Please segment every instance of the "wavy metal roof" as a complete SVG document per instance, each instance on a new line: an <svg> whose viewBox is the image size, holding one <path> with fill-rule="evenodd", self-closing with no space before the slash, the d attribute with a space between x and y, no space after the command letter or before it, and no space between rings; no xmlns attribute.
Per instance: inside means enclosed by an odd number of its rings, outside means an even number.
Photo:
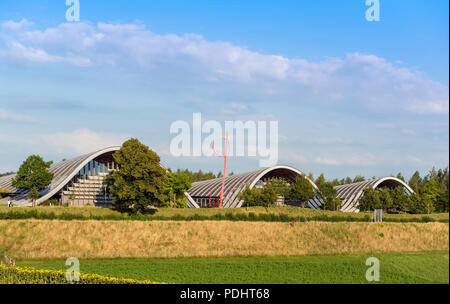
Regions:
<svg viewBox="0 0 450 304"><path fill-rule="evenodd" d="M269 179L275 177L281 177L291 182L295 182L296 177L299 175L303 175L306 177L302 172L292 167L279 165L272 167L226 177L223 198L224 196L223 208L232 208L241 207L243 202L239 199L239 195L245 188L248 183L252 189L260 179ZM220 195L222 184L222 177L210 180L193 183L192 187L186 195L190 203L194 206L195 200L194 198L202 198L219 197ZM323 205L323 202L317 197L309 201L310 207L318 209ZM308 179L315 189L318 187L312 181Z"/></svg>
<svg viewBox="0 0 450 304"><path fill-rule="evenodd" d="M41 197L35 202L38 204L47 200L56 194L68 184L78 173L85 166L91 161L102 155L111 152L115 152L121 148L117 146L107 148L88 154L69 160L53 164L48 170L54 174L51 184L41 192ZM17 194L12 200L23 205L30 203L26 197L28 191L17 189L12 186L12 179L17 176L14 174L5 176L0 177L0 188L6 189L13 193Z"/></svg>
<svg viewBox="0 0 450 304"><path fill-rule="evenodd" d="M400 186L405 188L410 194L415 193L406 183L399 179L394 177L385 177L366 181L343 185L336 186L335 188L337 191L337 198L341 198L342 204L341 211L348 212L359 212L359 200L362 196L365 189L371 187L375 189L381 186L386 186L393 187Z"/></svg>

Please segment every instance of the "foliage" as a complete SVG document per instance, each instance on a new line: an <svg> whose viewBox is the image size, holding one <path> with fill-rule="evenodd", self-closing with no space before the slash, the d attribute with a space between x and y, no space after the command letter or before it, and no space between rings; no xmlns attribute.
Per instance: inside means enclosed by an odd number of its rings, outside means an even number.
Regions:
<svg viewBox="0 0 450 304"><path fill-rule="evenodd" d="M235 221L274 221L293 222L314 221L337 222L370 222L372 219L371 215L363 212L357 213L347 213L332 211L308 209L302 208L281 206L283 207L254 207L230 209L171 209L167 208L157 209L152 209L156 212L152 214L125 214L109 209L101 208L79 207L72 208L54 207L41 207L37 209L22 207L12 208L0 207L0 220L21 220L28 219L69 221L73 220L84 221L96 220L101 221L199 221L203 220L210 221L232 220ZM404 213L402 214L385 214L382 219L387 222L436 222L449 223L449 218L448 213L433 214L429 216L425 217L417 215Z"/></svg>
<svg viewBox="0 0 450 304"><path fill-rule="evenodd" d="M319 194L322 199L324 202L323 210L337 211L340 210L341 206L341 202L339 198L336 198L337 192L332 183L326 182L322 182L318 184L317 185L319 189Z"/></svg>
<svg viewBox="0 0 450 304"><path fill-rule="evenodd" d="M315 183L318 187L321 184L325 183L326 181L325 177L323 173L321 173L319 177L315 180Z"/></svg>
<svg viewBox="0 0 450 304"><path fill-rule="evenodd" d="M191 188L191 184L189 180L189 176L184 173L173 173L169 171L169 179L168 184L166 189L166 193L170 201L164 204L169 207L182 208L187 207L186 199L184 193Z"/></svg>
<svg viewBox="0 0 450 304"><path fill-rule="evenodd" d="M12 186L16 188L27 190L29 191L28 197L33 201L33 206L35 205L35 201L39 198L40 193L38 192L45 189L51 182L53 178L53 173L49 172L48 170L53 162L45 162L41 156L36 155L32 155L24 161L20 167L16 177L12 179Z"/></svg>
<svg viewBox="0 0 450 304"><path fill-rule="evenodd" d="M181 175L187 175L191 183L208 180L217 178L219 174L217 176L212 172L204 172L200 170L196 172L185 169L183 170L179 169L173 173Z"/></svg>
<svg viewBox="0 0 450 304"><path fill-rule="evenodd" d="M106 179L107 190L109 194L113 196L113 206L117 211L134 213L141 212L146 212L149 207L163 205L166 200L166 192L168 181L168 176L165 169L160 164L160 157L147 146L141 143L136 139L130 139L123 144L120 150L116 151L113 155L115 162L119 165L119 170L114 171L109 174Z"/></svg>
<svg viewBox="0 0 450 304"><path fill-rule="evenodd" d="M432 214L435 209L434 203L429 197L414 193L411 197L411 202L410 211L415 213L418 214Z"/></svg>
<svg viewBox="0 0 450 304"><path fill-rule="evenodd" d="M314 188L311 183L305 176L301 175L300 175L296 177L296 182L291 185L291 190L289 195L289 199L295 200L297 201L306 202L310 200L315 197L316 193L315 194Z"/></svg>
<svg viewBox="0 0 450 304"><path fill-rule="evenodd" d="M285 197L289 195L290 189L288 185L284 179L280 178L272 178L266 183L265 187L268 188L273 189L277 196L278 195Z"/></svg>
<svg viewBox="0 0 450 304"><path fill-rule="evenodd" d="M414 192L420 194L422 191L421 187L422 181L420 174L417 170L412 176L409 181L408 183L411 188L412 188Z"/></svg>
<svg viewBox="0 0 450 304"><path fill-rule="evenodd" d="M404 182L406 182L406 181L403 175L399 172L396 177L397 178Z"/></svg>
<svg viewBox="0 0 450 304"><path fill-rule="evenodd" d="M442 212L449 212L449 191L448 188L445 192L441 192L437 200L436 207L437 211Z"/></svg>
<svg viewBox="0 0 450 304"><path fill-rule="evenodd" d="M378 194L372 187L367 187L369 188L364 189L363 194L359 201L359 207L361 211L369 211L382 208L381 207L381 202L380 198Z"/></svg>
<svg viewBox="0 0 450 304"><path fill-rule="evenodd" d="M277 198L277 194L272 187L265 187L261 189L256 188L250 189L250 187L247 183L245 190L239 196L241 200L243 200L246 206L262 206L266 207L276 202Z"/></svg>
<svg viewBox="0 0 450 304"><path fill-rule="evenodd" d="M40 270L29 267L21 267L0 265L0 284L70 284L66 278L66 272L62 270ZM147 280L143 281L139 281L134 279L120 278L102 276L97 274L80 274L80 282L73 282L73 284L167 284L165 283L158 283Z"/></svg>
<svg viewBox="0 0 450 304"><path fill-rule="evenodd" d="M11 192L9 190L5 189L4 189L0 187L0 200L2 197L2 195L7 195Z"/></svg>
<svg viewBox="0 0 450 304"><path fill-rule="evenodd" d="M440 188L438 182L433 179L429 179L424 185L423 189L422 196L434 202L436 202L438 197L440 193Z"/></svg>
<svg viewBox="0 0 450 304"><path fill-rule="evenodd" d="M392 207L394 210L403 211L408 210L411 205L411 199L409 195L408 195L403 187L396 187L392 189L389 189L391 198L392 198Z"/></svg>
<svg viewBox="0 0 450 304"><path fill-rule="evenodd" d="M55 206L60 206L60 202L57 200L49 200L45 201L39 204L40 207Z"/></svg>
<svg viewBox="0 0 450 304"><path fill-rule="evenodd" d="M391 209L393 206L393 201L390 194L390 190L387 188L383 188L379 190L378 189L377 193L379 197L380 201L380 205L381 209L386 209L384 210Z"/></svg>
<svg viewBox="0 0 450 304"><path fill-rule="evenodd" d="M365 181L365 177L358 175L353 179L353 183L356 183Z"/></svg>

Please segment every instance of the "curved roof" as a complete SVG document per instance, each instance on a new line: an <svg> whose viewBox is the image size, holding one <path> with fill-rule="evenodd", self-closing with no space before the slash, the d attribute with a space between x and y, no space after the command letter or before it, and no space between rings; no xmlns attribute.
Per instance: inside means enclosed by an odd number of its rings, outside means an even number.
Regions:
<svg viewBox="0 0 450 304"><path fill-rule="evenodd" d="M356 183L336 186L335 188L337 191L337 198L341 198L342 204L341 211L348 212L359 212L359 200L362 196L365 189L371 187L375 189L379 187L396 187L400 186L405 188L408 193L412 194L414 192L406 183L399 179L394 177L385 177Z"/></svg>
<svg viewBox="0 0 450 304"><path fill-rule="evenodd" d="M293 183L298 175L302 175L306 177L316 190L317 186L312 181L308 179L304 173L292 167L280 165L272 167L226 177L223 198L224 196L223 208L231 208L240 207L243 203L238 196L245 188L248 183L252 189L258 181L264 178L281 177ZM210 180L193 183L192 187L186 195L189 201L195 201L191 198L196 197L208 198L220 196L223 178L217 178ZM313 208L319 209L323 204L320 199L316 198L309 201L310 206Z"/></svg>
<svg viewBox="0 0 450 304"><path fill-rule="evenodd" d="M91 161L102 155L111 152L115 152L121 148L118 146L107 148L88 154L69 160L53 164L48 170L54 174L51 184L41 192L41 197L35 202L38 204L47 200L56 194L67 185L78 172ZM0 178L0 188L6 189L13 193L18 193L14 198L14 200L24 204L29 203L26 197L27 191L22 190L12 187L12 180L17 174L13 174L1 177Z"/></svg>

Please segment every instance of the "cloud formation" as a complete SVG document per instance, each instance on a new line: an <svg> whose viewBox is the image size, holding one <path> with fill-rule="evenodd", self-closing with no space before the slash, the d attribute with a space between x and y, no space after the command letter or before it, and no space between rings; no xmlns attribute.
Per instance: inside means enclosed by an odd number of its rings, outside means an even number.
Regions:
<svg viewBox="0 0 450 304"><path fill-rule="evenodd" d="M447 114L449 107L448 85L434 81L419 71L395 64L374 55L357 53L348 54L342 58L328 58L315 62L299 58L289 58L282 56L258 53L227 42L217 41L209 41L199 35L194 34L176 35L159 35L146 29L144 25L136 24L110 24L104 23L92 24L87 22L65 23L43 30L31 30L32 23L24 20L18 22L8 21L1 23L6 48L0 51L0 60L36 62L42 64L67 64L85 68L92 67L114 67L121 71L125 70L132 74L173 78L181 75L185 79L193 79L205 85L217 85L230 84L270 96L275 96L282 100L288 99L297 102L312 102L326 104L337 104L349 107L361 107L365 109L380 111L399 110L422 114Z"/></svg>
<svg viewBox="0 0 450 304"><path fill-rule="evenodd" d="M124 134L117 134L97 132L86 129L78 129L71 132L61 132L43 135L38 139L45 144L55 149L59 153L79 153L83 154L88 153L108 147L115 146L120 146L125 141L131 137Z"/></svg>
<svg viewBox="0 0 450 304"><path fill-rule="evenodd" d="M33 118L26 115L18 114L7 111L4 109L0 108L0 120L11 120L21 122L34 122L35 120Z"/></svg>

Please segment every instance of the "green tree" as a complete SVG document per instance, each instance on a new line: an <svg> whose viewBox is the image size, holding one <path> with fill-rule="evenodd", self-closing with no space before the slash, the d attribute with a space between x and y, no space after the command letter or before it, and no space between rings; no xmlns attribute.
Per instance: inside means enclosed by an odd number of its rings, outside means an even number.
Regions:
<svg viewBox="0 0 450 304"><path fill-rule="evenodd" d="M442 212L449 212L449 191L448 188L445 192L441 192L437 200L436 207L437 211Z"/></svg>
<svg viewBox="0 0 450 304"><path fill-rule="evenodd" d="M273 189L276 194L281 196L286 197L289 195L290 189L285 180L281 178L272 178L266 183L265 188L269 188Z"/></svg>
<svg viewBox="0 0 450 304"><path fill-rule="evenodd" d="M429 199L434 203L436 203L438 198L440 194L440 187L437 181L433 178L431 179L429 179L425 184L423 190L423 197L425 197Z"/></svg>
<svg viewBox="0 0 450 304"><path fill-rule="evenodd" d="M340 182L337 178L332 181L331 180L331 184L334 186L336 186L340 185Z"/></svg>
<svg viewBox="0 0 450 304"><path fill-rule="evenodd" d="M332 183L326 182L325 182L318 185L319 190L319 194L322 199L324 203L323 209L327 210L336 211L340 210L341 206L341 202L339 198L336 198L337 192Z"/></svg>
<svg viewBox="0 0 450 304"><path fill-rule="evenodd" d="M383 188L377 192L380 200L380 205L381 209L385 209L383 210L389 209L393 207L393 201L390 194L390 190L387 188Z"/></svg>
<svg viewBox="0 0 450 304"><path fill-rule="evenodd" d="M119 170L114 171L109 174L106 180L107 188L108 193L114 197L113 202L113 207L122 212L130 212L134 213L141 212L145 212L148 207L153 206L159 206L163 205L166 199L166 192L168 181L168 175L166 171L160 164L160 157L146 145L140 143L138 139L130 139L123 144L120 150L116 151L113 155L115 162L119 165Z"/></svg>
<svg viewBox="0 0 450 304"><path fill-rule="evenodd" d="M365 181L365 177L360 175L358 175L354 178L353 183L361 182Z"/></svg>
<svg viewBox="0 0 450 304"><path fill-rule="evenodd" d="M392 208L396 210L408 210L408 209L411 204L410 198L403 187L396 187L392 189L390 189L390 195L392 199Z"/></svg>
<svg viewBox="0 0 450 304"><path fill-rule="evenodd" d="M32 201L33 207L35 207L36 201L40 195L40 191L44 190L51 182L53 178L53 173L48 171L53 161L45 162L41 156L35 155L31 155L24 161L20 167L16 177L12 179L12 186L21 189L28 190L28 198Z"/></svg>
<svg viewBox="0 0 450 304"><path fill-rule="evenodd" d="M369 211L382 208L381 207L381 203L380 198L377 191L376 191L371 187L367 187L369 188L364 189L363 194L359 201L359 207L361 211Z"/></svg>
<svg viewBox="0 0 450 304"><path fill-rule="evenodd" d="M396 177L404 182L406 182L404 176L399 172Z"/></svg>
<svg viewBox="0 0 450 304"><path fill-rule="evenodd" d="M318 186L325 183L326 181L326 180L323 173L315 180L315 184Z"/></svg>
<svg viewBox="0 0 450 304"><path fill-rule="evenodd" d="M262 189L255 188L251 189L249 185L247 184L244 190L239 196L240 199L243 200L246 206L262 206L266 207L276 202L277 198L277 195L275 191L272 187L266 187Z"/></svg>
<svg viewBox="0 0 450 304"><path fill-rule="evenodd" d="M420 194L414 193L411 197L411 202L410 211L417 214L431 214L434 210L435 209L433 201L428 197L419 195Z"/></svg>
<svg viewBox="0 0 450 304"><path fill-rule="evenodd" d="M189 180L189 176L183 173L179 174L177 173L173 173L169 171L169 177L167 189L166 189L169 200L168 207L186 207L187 205L184 193L191 188L191 184Z"/></svg>
<svg viewBox="0 0 450 304"><path fill-rule="evenodd" d="M421 193L421 186L422 180L418 171L416 171L412 176L409 181L408 183L411 188L412 188L415 193Z"/></svg>
<svg viewBox="0 0 450 304"><path fill-rule="evenodd" d="M296 177L296 182L291 186L291 190L289 196L290 199L304 203L310 200L315 197L316 193L315 194L314 188L310 182L305 176L301 175L300 175Z"/></svg>

